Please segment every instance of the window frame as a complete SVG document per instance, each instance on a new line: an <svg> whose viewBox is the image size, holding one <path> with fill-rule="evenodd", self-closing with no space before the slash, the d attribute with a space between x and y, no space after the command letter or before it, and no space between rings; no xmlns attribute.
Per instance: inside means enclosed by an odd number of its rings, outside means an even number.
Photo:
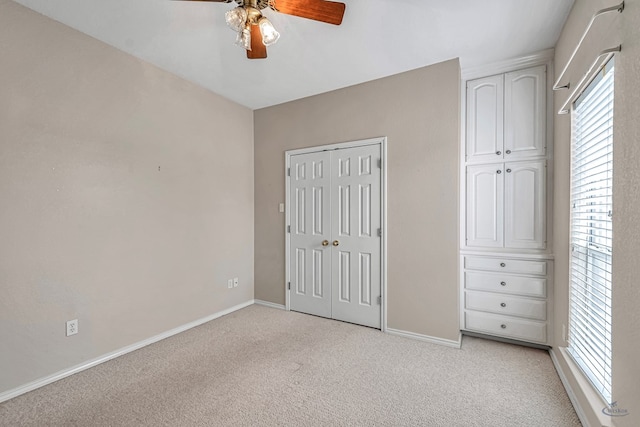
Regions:
<svg viewBox="0 0 640 427"><path fill-rule="evenodd" d="M570 227L569 304L569 321L568 352L601 397L607 402L612 402L612 296L613 226L613 136L615 64L612 57L599 70L572 105L571 111L572 123L571 128Z"/></svg>

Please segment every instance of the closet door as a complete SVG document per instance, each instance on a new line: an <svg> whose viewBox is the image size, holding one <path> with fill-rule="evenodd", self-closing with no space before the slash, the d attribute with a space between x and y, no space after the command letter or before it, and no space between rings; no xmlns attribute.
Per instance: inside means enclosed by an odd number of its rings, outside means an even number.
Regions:
<svg viewBox="0 0 640 427"><path fill-rule="evenodd" d="M291 156L290 163L291 170L290 187L290 219L291 223L290 240L290 277L291 281L290 298L290 308L294 310L325 317L331 317L331 247L329 243L331 238L330 185L331 164L329 151Z"/></svg>
<svg viewBox="0 0 640 427"><path fill-rule="evenodd" d="M503 163L467 166L466 201L467 206L466 231L466 242L468 247L486 247L490 248L503 247L504 243L503 225L504 207L504 184Z"/></svg>
<svg viewBox="0 0 640 427"><path fill-rule="evenodd" d="M290 254L290 307L293 310L381 329L381 238L379 232L381 228L381 170L379 164L381 153L380 145L364 146L290 156Z"/></svg>
<svg viewBox="0 0 640 427"><path fill-rule="evenodd" d="M505 247L517 249L544 249L546 245L546 229L545 225L546 205L546 164L545 160L505 163Z"/></svg>
<svg viewBox="0 0 640 427"><path fill-rule="evenodd" d="M513 160L525 157L545 155L546 127L546 66L540 66L505 74L505 91L504 95L505 103L505 123L504 154L505 160Z"/></svg>
<svg viewBox="0 0 640 427"><path fill-rule="evenodd" d="M377 232L381 226L381 170L377 162L381 157L379 145L336 150L332 152L332 181L331 185L332 213L332 316L336 319L376 328L381 328L381 315L379 299L381 292L381 239Z"/></svg>
<svg viewBox="0 0 640 427"><path fill-rule="evenodd" d="M467 161L495 161L503 158L504 132L504 75L497 75L467 82L466 138L466 153Z"/></svg>

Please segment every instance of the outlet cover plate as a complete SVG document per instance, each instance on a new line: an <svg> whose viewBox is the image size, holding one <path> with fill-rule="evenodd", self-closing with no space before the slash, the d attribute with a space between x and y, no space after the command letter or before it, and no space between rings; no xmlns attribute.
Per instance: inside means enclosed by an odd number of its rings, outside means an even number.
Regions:
<svg viewBox="0 0 640 427"><path fill-rule="evenodd" d="M75 319L74 320L70 320L66 322L66 336L69 336L74 335L78 333L78 321L79 320Z"/></svg>

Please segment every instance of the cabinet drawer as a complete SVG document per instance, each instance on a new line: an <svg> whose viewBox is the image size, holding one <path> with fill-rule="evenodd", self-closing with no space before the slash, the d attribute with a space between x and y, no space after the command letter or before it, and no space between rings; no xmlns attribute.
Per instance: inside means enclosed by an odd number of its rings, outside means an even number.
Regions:
<svg viewBox="0 0 640 427"><path fill-rule="evenodd" d="M546 297L546 287L547 279L543 278L535 277L516 276L507 274L487 273L468 271L465 274L465 288L468 289L489 291L537 297Z"/></svg>
<svg viewBox="0 0 640 427"><path fill-rule="evenodd" d="M547 261L521 260L504 258L490 257L485 257L465 256L465 268L467 269L515 273L541 275L546 275L547 269Z"/></svg>
<svg viewBox="0 0 640 427"><path fill-rule="evenodd" d="M465 312L465 327L467 330L527 341L542 343L546 343L546 323L506 316L470 311Z"/></svg>
<svg viewBox="0 0 640 427"><path fill-rule="evenodd" d="M466 291L465 296L465 308L469 309L522 317L538 320L546 320L546 302L542 300L518 297L495 293Z"/></svg>

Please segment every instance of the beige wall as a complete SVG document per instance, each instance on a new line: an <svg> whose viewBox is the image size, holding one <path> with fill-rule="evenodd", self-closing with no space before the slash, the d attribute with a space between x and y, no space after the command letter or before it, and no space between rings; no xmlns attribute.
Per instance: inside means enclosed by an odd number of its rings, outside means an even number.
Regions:
<svg viewBox="0 0 640 427"><path fill-rule="evenodd" d="M0 1L0 393L230 307L253 299L253 112L7 0ZM79 318L79 335L65 338L65 320ZM227 290L226 279L239 276L240 288Z"/></svg>
<svg viewBox="0 0 640 427"><path fill-rule="evenodd" d="M458 59L442 63L344 89L256 111L255 119L255 246L256 298L280 304L285 304L285 271L284 214L278 213L278 203L285 202L284 155L286 150L384 136L388 138L388 327L450 340L457 340L459 332L457 285L458 233L458 196L460 72Z"/></svg>
<svg viewBox="0 0 640 427"><path fill-rule="evenodd" d="M614 143L614 247L613 282L613 400L618 402L618 407L630 410L630 415L613 419L597 417L602 408L600 403L592 409L558 349L554 349L591 424L612 423L617 426L640 426L640 365L637 361L640 348L640 293L638 283L640 276L640 224L640 124L638 120L640 101L640 0L625 0L625 12L602 17L594 26L578 56L576 66L569 70L569 80L576 83L600 50L622 43L623 49L616 57ZM568 310L568 224L570 116L555 116L555 202L554 221L556 257L556 325L555 332L557 345L564 345L561 326L567 324ZM603 0L577 0L566 24L556 49L556 76L561 71L594 12L617 3ZM555 103L557 111L568 96L567 91L556 92Z"/></svg>

